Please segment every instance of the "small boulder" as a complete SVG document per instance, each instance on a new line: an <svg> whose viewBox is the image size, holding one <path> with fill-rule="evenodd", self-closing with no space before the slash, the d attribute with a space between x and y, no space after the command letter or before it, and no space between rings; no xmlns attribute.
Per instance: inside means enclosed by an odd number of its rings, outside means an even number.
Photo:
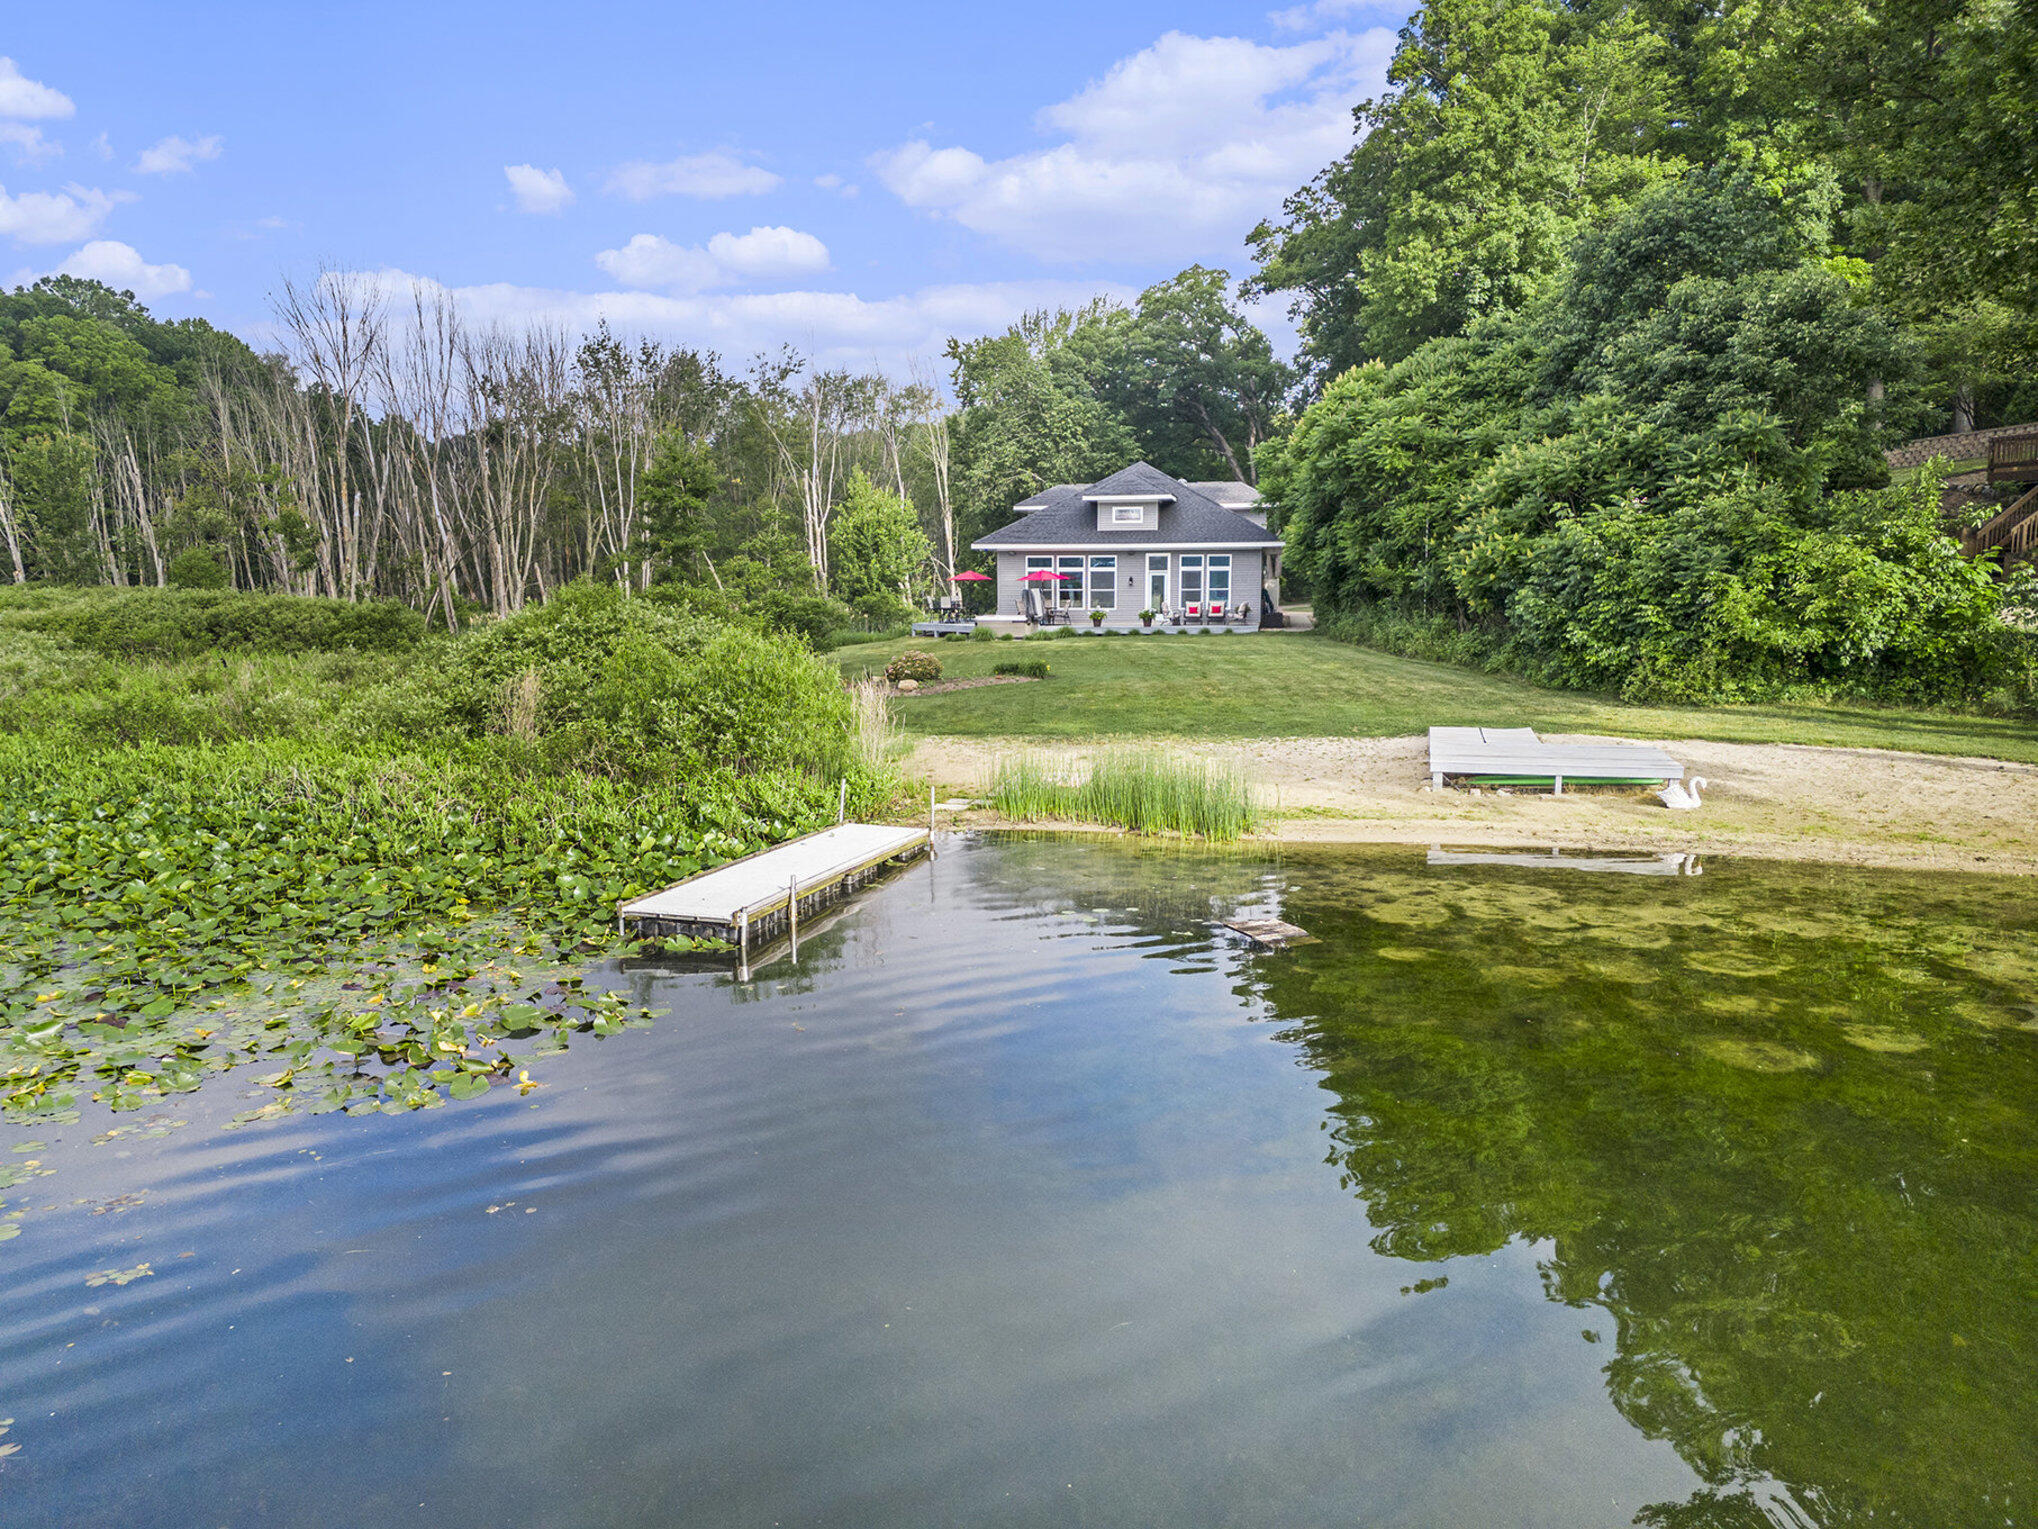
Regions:
<svg viewBox="0 0 2038 1529"><path fill-rule="evenodd" d="M901 692L909 692L916 691L921 684L917 679L905 678L896 682L896 688Z"/></svg>

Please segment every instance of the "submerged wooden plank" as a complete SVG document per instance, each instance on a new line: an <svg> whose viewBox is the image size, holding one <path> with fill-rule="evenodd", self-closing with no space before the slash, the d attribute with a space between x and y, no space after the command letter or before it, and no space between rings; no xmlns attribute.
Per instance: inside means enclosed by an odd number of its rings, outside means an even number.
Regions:
<svg viewBox="0 0 2038 1529"><path fill-rule="evenodd" d="M1242 918L1223 921L1223 926L1243 935L1257 945L1269 950L1282 950L1298 944L1319 942L1315 936L1296 926L1277 919L1267 918Z"/></svg>
<svg viewBox="0 0 2038 1529"><path fill-rule="evenodd" d="M720 926L730 929L785 912L795 889L801 902L884 862L925 848L931 839L927 828L845 823L762 851L619 906L619 918L626 922L654 922L661 925Z"/></svg>
<svg viewBox="0 0 2038 1529"><path fill-rule="evenodd" d="M1510 852L1454 851L1432 846L1427 853L1428 866L1508 865L1538 870L1558 869L1598 873L1616 873L1661 876L1703 875L1702 860L1692 852L1667 852L1646 856L1615 856L1565 853L1555 849L1545 852Z"/></svg>

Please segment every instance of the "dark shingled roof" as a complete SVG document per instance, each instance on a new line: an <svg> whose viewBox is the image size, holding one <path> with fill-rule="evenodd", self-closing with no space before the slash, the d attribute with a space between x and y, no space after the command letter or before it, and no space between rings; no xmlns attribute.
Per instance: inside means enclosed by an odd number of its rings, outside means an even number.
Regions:
<svg viewBox="0 0 2038 1529"><path fill-rule="evenodd" d="M1172 478L1141 461L1093 485L1060 485L1035 495L1017 506L1021 517L972 543L975 549L1042 547L1173 545L1279 545L1266 528L1226 508L1194 486ZM1159 508L1157 529L1097 528L1097 507L1086 495L1141 494L1173 499Z"/></svg>
<svg viewBox="0 0 2038 1529"><path fill-rule="evenodd" d="M1236 480L1185 480L1193 487L1215 501L1227 507L1244 507L1257 506L1261 500L1260 492L1252 485Z"/></svg>
<svg viewBox="0 0 2038 1529"><path fill-rule="evenodd" d="M1131 496L1152 497L1157 496L1164 501L1172 501L1178 498L1176 491L1185 486L1142 461L1130 465L1085 489L1081 497L1088 499Z"/></svg>

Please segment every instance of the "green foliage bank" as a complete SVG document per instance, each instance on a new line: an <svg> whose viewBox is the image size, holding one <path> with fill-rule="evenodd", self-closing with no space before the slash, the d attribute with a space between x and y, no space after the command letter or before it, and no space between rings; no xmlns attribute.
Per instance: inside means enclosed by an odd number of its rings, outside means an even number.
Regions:
<svg viewBox="0 0 2038 1529"><path fill-rule="evenodd" d="M1337 375L1287 440L1263 455L1264 484L1284 509L1292 566L1311 582L1331 629L1435 656L1502 663L1544 681L1666 701L1764 698L1800 692L1844 693L1900 701L1973 702L2019 679L2027 662L2024 640L2002 624L2003 595L1988 566L1965 559L1941 522L1935 483L1891 485L1878 451L1892 393L1912 374L1914 357L1897 325L1860 300L1832 253L1820 187L1787 196L1744 171L1718 168L1659 185L1577 244L1562 284L1520 313L1478 319L1390 364L1375 361Z"/></svg>
<svg viewBox="0 0 2038 1529"><path fill-rule="evenodd" d="M362 606L239 595L223 606L177 591L19 591L0 599L0 1103L14 1116L63 1115L87 1096L133 1108L237 1066L261 1062L272 1099L258 1110L415 1108L507 1083L573 1031L604 1031L631 1020L620 1001L580 987L572 964L620 943L613 924L616 902L833 820L842 779L853 810L878 806L891 789L883 762L864 759L841 682L796 639L707 622L607 589L581 586L459 639L412 635L408 646L306 650L297 639ZM207 647L205 634L220 629L275 639ZM297 613L276 639L275 609Z"/></svg>

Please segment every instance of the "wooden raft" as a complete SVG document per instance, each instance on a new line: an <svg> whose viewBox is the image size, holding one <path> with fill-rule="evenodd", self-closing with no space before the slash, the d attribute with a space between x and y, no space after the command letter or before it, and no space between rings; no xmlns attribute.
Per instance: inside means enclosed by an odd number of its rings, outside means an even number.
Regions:
<svg viewBox="0 0 2038 1529"><path fill-rule="evenodd" d="M924 852L932 842L928 828L848 823L798 838L728 863L618 907L618 925L651 936L726 940L746 956L752 943L794 931L809 912L846 895L893 863Z"/></svg>
<svg viewBox="0 0 2038 1529"><path fill-rule="evenodd" d="M1560 795L1567 780L1575 784L1661 784L1684 777L1683 765L1654 746L1597 740L1581 744L1546 743L1529 728L1432 727L1429 731L1429 765L1433 785L1441 789L1448 776L1479 784L1550 785Z"/></svg>

